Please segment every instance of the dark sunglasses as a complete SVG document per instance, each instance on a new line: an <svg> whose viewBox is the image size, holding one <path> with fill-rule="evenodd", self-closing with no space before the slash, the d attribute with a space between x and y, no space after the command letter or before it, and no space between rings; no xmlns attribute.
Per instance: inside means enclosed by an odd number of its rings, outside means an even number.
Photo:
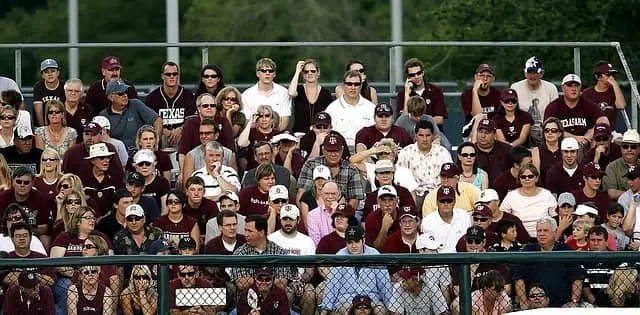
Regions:
<svg viewBox="0 0 640 315"><path fill-rule="evenodd" d="M52 110L53 111L48 111L48 114L51 115L61 114L64 112L60 111Z"/></svg>
<svg viewBox="0 0 640 315"><path fill-rule="evenodd" d="M538 298L542 298L546 297L546 294L541 292L542 293L529 294L528 297L530 299Z"/></svg>
<svg viewBox="0 0 640 315"><path fill-rule="evenodd" d="M147 275L134 275L133 278L135 280L150 280L150 277Z"/></svg>
<svg viewBox="0 0 640 315"><path fill-rule="evenodd" d="M260 276L255 279L259 282L271 282L272 280L272 278L268 276Z"/></svg>
<svg viewBox="0 0 640 315"><path fill-rule="evenodd" d="M54 158L42 158L42 161L45 162L51 162L58 161L58 159Z"/></svg>
<svg viewBox="0 0 640 315"><path fill-rule="evenodd" d="M97 249L97 246L92 244L84 244L83 248L88 250L93 249Z"/></svg>
<svg viewBox="0 0 640 315"><path fill-rule="evenodd" d="M304 74L315 73L318 71L316 70L303 70L303 72Z"/></svg>
<svg viewBox="0 0 640 315"><path fill-rule="evenodd" d="M387 118L393 116L390 114L376 114L375 116L378 118Z"/></svg>
<svg viewBox="0 0 640 315"><path fill-rule="evenodd" d="M127 222L135 222L140 221L144 218L140 216L131 215L132 216L128 216L126 219Z"/></svg>
<svg viewBox="0 0 640 315"><path fill-rule="evenodd" d="M167 199L166 203L168 204L166 205L179 205L183 203L179 200L175 199Z"/></svg>
<svg viewBox="0 0 640 315"><path fill-rule="evenodd" d="M15 216L9 216L5 219L9 222L17 222L23 220L23 217L19 215Z"/></svg>
<svg viewBox="0 0 640 315"><path fill-rule="evenodd" d="M0 115L0 119L3 120L15 120L16 118L16 116L6 115L2 115L1 117Z"/></svg>
<svg viewBox="0 0 640 315"><path fill-rule="evenodd" d="M225 97L221 100L226 101L238 102L237 101L238 99L234 97Z"/></svg>
<svg viewBox="0 0 640 315"><path fill-rule="evenodd" d="M322 129L320 130L329 129L329 125L319 124L318 124L314 126L317 129Z"/></svg>
<svg viewBox="0 0 640 315"><path fill-rule="evenodd" d="M625 149L629 149L634 150L638 148L638 145L634 144L623 144L622 143L621 148Z"/></svg>
<svg viewBox="0 0 640 315"><path fill-rule="evenodd" d="M357 87L362 85L362 83L360 82L344 82L344 85L349 86L353 86Z"/></svg>
<svg viewBox="0 0 640 315"><path fill-rule="evenodd" d="M557 128L544 128L544 133L555 133L559 132L559 129Z"/></svg>
<svg viewBox="0 0 640 315"><path fill-rule="evenodd" d="M179 275L182 277L194 277L195 275L195 271L191 271L193 272L179 272Z"/></svg>
<svg viewBox="0 0 640 315"><path fill-rule="evenodd" d="M89 216L83 216L80 218L87 220L96 220L96 216L91 215Z"/></svg>
<svg viewBox="0 0 640 315"><path fill-rule="evenodd" d="M477 245L481 244L484 240L474 239L468 239L465 241L469 244Z"/></svg>
<svg viewBox="0 0 640 315"><path fill-rule="evenodd" d="M358 71L360 73L365 73L366 70L363 68L361 69L355 70L353 71Z"/></svg>
<svg viewBox="0 0 640 315"><path fill-rule="evenodd" d="M145 166L147 167L152 165L152 163L147 161L145 161L135 164L138 166Z"/></svg>
<svg viewBox="0 0 640 315"><path fill-rule="evenodd" d="M200 107L203 108L215 108L216 106L217 105L213 104L203 103L205 104L201 104Z"/></svg>
<svg viewBox="0 0 640 315"><path fill-rule="evenodd" d="M216 74L213 74L209 75L205 74L201 76L203 77L202 78L208 79L212 79L220 77Z"/></svg>
<svg viewBox="0 0 640 315"><path fill-rule="evenodd" d="M604 141L608 141L609 138L607 137L595 137L595 141L603 142Z"/></svg>
<svg viewBox="0 0 640 315"><path fill-rule="evenodd" d="M358 310L366 310L371 309L371 307L367 305L360 305L355 308Z"/></svg>
<svg viewBox="0 0 640 315"><path fill-rule="evenodd" d="M490 219L489 218L481 217L473 217L473 221L486 222Z"/></svg>
<svg viewBox="0 0 640 315"><path fill-rule="evenodd" d="M272 201L275 204L284 204L288 203L288 200L286 199L281 198L283 199L276 199Z"/></svg>
<svg viewBox="0 0 640 315"><path fill-rule="evenodd" d="M415 73L407 73L407 76L411 78L418 76L423 74L424 72L425 71L421 70Z"/></svg>
<svg viewBox="0 0 640 315"><path fill-rule="evenodd" d="M532 174L527 174L529 175L520 175L519 178L522 179L532 179L536 177L536 176Z"/></svg>
<svg viewBox="0 0 640 315"><path fill-rule="evenodd" d="M21 185L28 185L32 182L29 180L23 180L17 179L15 180L16 184Z"/></svg>
<svg viewBox="0 0 640 315"><path fill-rule="evenodd" d="M460 156L466 158L475 157L476 155L476 153L461 153Z"/></svg>
<svg viewBox="0 0 640 315"><path fill-rule="evenodd" d="M273 73L276 71L273 69L258 69L259 72L266 73Z"/></svg>
<svg viewBox="0 0 640 315"><path fill-rule="evenodd" d="M127 95L126 92L117 92L119 93L114 93L117 94L118 96L122 96Z"/></svg>
<svg viewBox="0 0 640 315"><path fill-rule="evenodd" d="M162 74L166 75L164 76L170 77L177 76L180 74L177 72L167 72Z"/></svg>
<svg viewBox="0 0 640 315"><path fill-rule="evenodd" d="M271 116L271 114L256 114L256 117L261 118L270 118Z"/></svg>
<svg viewBox="0 0 640 315"><path fill-rule="evenodd" d="M79 205L81 204L81 200L79 199L68 199L64 202L68 205Z"/></svg>
<svg viewBox="0 0 640 315"><path fill-rule="evenodd" d="M97 274L98 272L98 270L96 269L92 269L90 270L84 270L83 273L85 275L93 274Z"/></svg>
<svg viewBox="0 0 640 315"><path fill-rule="evenodd" d="M510 99L506 100L503 100L504 103L509 104L509 103L512 104L517 105L518 103L518 101L514 99Z"/></svg>
<svg viewBox="0 0 640 315"><path fill-rule="evenodd" d="M68 189L72 188L70 184L62 184L61 187L63 189Z"/></svg>
<svg viewBox="0 0 640 315"><path fill-rule="evenodd" d="M599 176L591 175L593 176L588 176L590 179L595 180L602 180L603 176Z"/></svg>
<svg viewBox="0 0 640 315"><path fill-rule="evenodd" d="M443 199L438 201L441 203L449 204L454 202L454 200L452 199Z"/></svg>

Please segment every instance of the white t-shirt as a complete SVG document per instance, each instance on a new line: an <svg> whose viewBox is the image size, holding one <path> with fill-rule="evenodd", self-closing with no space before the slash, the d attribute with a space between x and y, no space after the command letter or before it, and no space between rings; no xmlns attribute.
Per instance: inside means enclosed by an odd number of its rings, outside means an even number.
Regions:
<svg viewBox="0 0 640 315"><path fill-rule="evenodd" d="M518 217L522 222L530 237L534 238L537 236L536 225L537 220L545 216L556 216L557 201L549 190L541 188L541 191L535 196L525 196L521 194L518 189L510 191L503 200L500 206L500 210L506 212L510 213Z"/></svg>
<svg viewBox="0 0 640 315"><path fill-rule="evenodd" d="M206 166L193 172L192 176L197 176L203 179L205 184L205 197L214 197L220 195L222 191L221 187L216 178L208 173ZM238 191L241 189L239 178L236 171L232 168L221 164L221 171L220 173L224 180L236 187Z"/></svg>
<svg viewBox="0 0 640 315"><path fill-rule="evenodd" d="M441 253L455 253L458 240L464 235L466 234L466 230L472 225L471 216L466 210L455 208L453 210L453 215L451 223L447 223L443 221L438 211L433 212L424 218L421 225L421 232L433 236L437 242L441 244L439 251Z"/></svg>
<svg viewBox="0 0 640 315"><path fill-rule="evenodd" d="M285 236L281 229L267 236L268 240L273 242L284 249L289 255L297 256L304 255L315 255L316 249L315 243L313 241L310 237L302 233L298 232L296 233L295 237L292 238ZM304 272L304 268L298 268L300 278Z"/></svg>
<svg viewBox="0 0 640 315"><path fill-rule="evenodd" d="M414 176L410 170L404 167L396 166L394 174L394 184L401 186L412 192L419 186ZM372 191L378 188L375 184L375 164L367 162L365 162L365 166L367 171L367 180L369 181Z"/></svg>
<svg viewBox="0 0 640 315"><path fill-rule="evenodd" d="M0 251L4 251L8 253L15 250L14 245L10 237L0 234ZM36 237L32 235L30 246L31 251L40 253L44 255L48 255L43 245L40 240Z"/></svg>
<svg viewBox="0 0 640 315"><path fill-rule="evenodd" d="M343 96L329 104L325 111L330 115L332 122L332 129L342 135L345 139L347 144L352 151L355 146L355 136L360 129L374 125L375 121L374 114L376 105L370 101L359 95L359 100L357 104L353 105L348 104Z"/></svg>
<svg viewBox="0 0 640 315"><path fill-rule="evenodd" d="M552 83L541 79L541 84L539 88L535 90L530 89L526 79L511 84L512 89L516 90L518 97L519 108L524 111L529 112L534 120L534 123L540 123L543 118L545 109L550 102L558 98L558 92L557 87ZM531 109L534 103L537 103L537 111Z"/></svg>
<svg viewBox="0 0 640 315"><path fill-rule="evenodd" d="M261 93L258 88L258 83L245 90L242 94L243 108L242 112L243 112L249 121L252 116L255 112L259 105L270 105L273 111L277 112L280 117L284 117L291 116L291 104L292 102L287 89L277 83L273 83L272 90L267 94Z"/></svg>

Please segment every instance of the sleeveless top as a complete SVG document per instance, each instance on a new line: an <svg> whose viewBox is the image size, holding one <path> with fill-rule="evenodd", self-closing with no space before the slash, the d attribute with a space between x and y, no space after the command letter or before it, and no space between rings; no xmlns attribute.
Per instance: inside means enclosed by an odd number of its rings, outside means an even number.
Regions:
<svg viewBox="0 0 640 315"><path fill-rule="evenodd" d="M66 137L63 139L62 144L58 145L51 142L52 141L45 130L45 127L39 127L35 129L34 135L40 135L43 139L44 144L45 148L51 148L58 152L58 154L62 157L68 148L71 143L75 142L78 136L77 131L73 128L69 127L65 127L67 131Z"/></svg>
<svg viewBox="0 0 640 315"><path fill-rule="evenodd" d="M472 181L472 185L479 189L481 191L483 190L482 185L482 180L488 176L487 172L481 169L481 168L477 168L477 173L473 182Z"/></svg>
<svg viewBox="0 0 640 315"><path fill-rule="evenodd" d="M88 300L83 293L82 288L82 280L77 285L78 293L77 310L77 314L87 315L94 314L100 315L103 314L103 303L105 292L105 288L103 284L98 284L98 288L95 296L92 300Z"/></svg>

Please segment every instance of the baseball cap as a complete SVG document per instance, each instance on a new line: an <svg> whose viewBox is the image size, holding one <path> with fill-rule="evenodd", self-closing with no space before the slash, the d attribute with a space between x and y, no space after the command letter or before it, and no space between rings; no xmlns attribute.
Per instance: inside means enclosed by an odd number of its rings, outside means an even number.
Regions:
<svg viewBox="0 0 640 315"><path fill-rule="evenodd" d="M479 123L477 128L478 130L483 129L487 130L488 131L495 132L497 128L497 127L494 121L490 119L484 118Z"/></svg>
<svg viewBox="0 0 640 315"><path fill-rule="evenodd" d="M115 78L115 79L110 80L105 89L105 94L108 95L114 93L121 93L126 91L130 87L123 80L119 78Z"/></svg>
<svg viewBox="0 0 640 315"><path fill-rule="evenodd" d="M438 189L437 193L437 197L438 201L446 199L454 199L455 201L455 191L453 187L449 186L442 186Z"/></svg>
<svg viewBox="0 0 640 315"><path fill-rule="evenodd" d="M640 167L632 166L630 168L629 166L628 172L623 176L626 177L628 178L626 179L632 180L637 178L640 177Z"/></svg>
<svg viewBox="0 0 640 315"><path fill-rule="evenodd" d="M391 185L383 185L378 189L377 196L379 198L385 196L390 196L397 197L397 190Z"/></svg>
<svg viewBox="0 0 640 315"><path fill-rule="evenodd" d="M495 200L498 201L500 200L498 195L496 191L493 189L486 189L482 191L481 191L477 202L484 203L488 203Z"/></svg>
<svg viewBox="0 0 640 315"><path fill-rule="evenodd" d="M442 164L440 172L440 176L443 177L452 177L456 176L460 174L458 167L453 163L449 162Z"/></svg>
<svg viewBox="0 0 640 315"><path fill-rule="evenodd" d="M144 211L142 207L140 205L136 204L132 204L128 206L127 207L125 213L125 218L131 216L145 217L144 216Z"/></svg>
<svg viewBox="0 0 640 315"><path fill-rule="evenodd" d="M364 232L361 226L359 225L353 225L348 227L345 233L345 238L346 242L353 241L360 241L362 240L364 236Z"/></svg>
<svg viewBox="0 0 640 315"><path fill-rule="evenodd" d="M398 220L402 219L403 217L408 216L416 220L418 219L418 213L416 208L412 206L403 206L398 209Z"/></svg>
<svg viewBox="0 0 640 315"><path fill-rule="evenodd" d="M283 185L273 185L269 190L269 200L272 201L279 199L285 199L289 200L289 197L287 188Z"/></svg>
<svg viewBox="0 0 640 315"><path fill-rule="evenodd" d="M591 162L589 162L583 166L582 172L583 176L603 176L605 173L600 166L601 165Z"/></svg>
<svg viewBox="0 0 640 315"><path fill-rule="evenodd" d="M352 302L352 306L353 308L357 308L359 306L364 305L370 307L371 307L371 299L369 296L360 294L362 295L357 295L353 298Z"/></svg>
<svg viewBox="0 0 640 315"><path fill-rule="evenodd" d="M102 61L101 66L102 68L110 70L116 68L121 68L121 66L119 58L115 56L106 56Z"/></svg>
<svg viewBox="0 0 640 315"><path fill-rule="evenodd" d="M487 205L481 204L476 206L475 206L472 213L472 216L491 217L492 215L492 211Z"/></svg>
<svg viewBox="0 0 640 315"><path fill-rule="evenodd" d="M40 72L42 72L47 69L50 68L60 69L59 68L59 66L56 60L51 58L46 58L48 59L44 59L40 64Z"/></svg>
<svg viewBox="0 0 640 315"><path fill-rule="evenodd" d="M293 219L297 219L300 215L300 211L296 205L290 204L285 204L287 205L283 205L280 211L280 219L287 218Z"/></svg>
<svg viewBox="0 0 640 315"><path fill-rule="evenodd" d="M501 101L514 100L517 102L518 100L518 96L517 92L514 89L508 88L501 90L501 94L500 99Z"/></svg>
<svg viewBox="0 0 640 315"><path fill-rule="evenodd" d="M573 213L574 214L578 215L582 215L589 214L598 215L598 210L590 206L583 204L581 204L577 206Z"/></svg>
<svg viewBox="0 0 640 315"><path fill-rule="evenodd" d="M167 241L162 239L158 239L158 240L153 241L150 246L148 252L151 255L156 255L160 252L173 249L172 248L172 247Z"/></svg>
<svg viewBox="0 0 640 315"><path fill-rule="evenodd" d="M334 211L331 216L333 220L337 215L341 215L348 218L355 215L355 210L350 204L346 203L341 203L337 205L335 210Z"/></svg>
<svg viewBox="0 0 640 315"><path fill-rule="evenodd" d="M416 249L420 250L421 249L438 250L441 246L441 244L436 241L434 236L429 234L420 234L417 239L416 242Z"/></svg>
<svg viewBox="0 0 640 315"><path fill-rule="evenodd" d="M285 131L281 133L274 136L270 141L270 143L275 144L281 141L287 141L298 142L298 138L289 131Z"/></svg>
<svg viewBox="0 0 640 315"><path fill-rule="evenodd" d="M326 125L331 126L331 117L328 113L324 112L320 112L316 114L313 119L312 122L313 125L321 124L325 124Z"/></svg>
<svg viewBox="0 0 640 315"><path fill-rule="evenodd" d="M477 67L475 72L476 74L479 73L486 71L491 72L489 73L494 74L494 67L491 65L487 63L482 63Z"/></svg>
<svg viewBox="0 0 640 315"><path fill-rule="evenodd" d="M330 152L340 151L342 148L342 144L338 136L334 134L330 134L325 137L323 144L323 150Z"/></svg>
<svg viewBox="0 0 640 315"><path fill-rule="evenodd" d="M29 137L33 137L34 135L30 126L26 125L18 125L14 132L14 136L20 139L24 139Z"/></svg>
<svg viewBox="0 0 640 315"><path fill-rule="evenodd" d="M109 119L104 116L96 116L90 121L96 124L102 128L107 129L105 130L110 130L111 126Z"/></svg>
<svg viewBox="0 0 640 315"><path fill-rule="evenodd" d="M256 269L254 273L256 277L259 276L264 276L273 277L273 270L269 267L262 267L257 269Z"/></svg>
<svg viewBox="0 0 640 315"><path fill-rule="evenodd" d="M133 155L133 162L134 164L138 164L142 162L147 162L152 163L156 161L156 157L154 152L149 149L141 149Z"/></svg>
<svg viewBox="0 0 640 315"><path fill-rule="evenodd" d="M568 138L564 138L561 143L561 149L562 151L571 150L577 150L579 149L579 145L576 139L572 137L566 137Z"/></svg>
<svg viewBox="0 0 640 315"><path fill-rule="evenodd" d="M594 74L599 73L617 73L617 71L611 63L601 63L598 65L594 66L593 71Z"/></svg>
<svg viewBox="0 0 640 315"><path fill-rule="evenodd" d="M127 178L126 183L128 184L132 184L135 186L140 187L144 187L145 185L145 180L142 174L138 172L130 172L127 174Z"/></svg>
<svg viewBox="0 0 640 315"><path fill-rule="evenodd" d="M544 71L544 66L542 62L535 56L531 56L525 63L525 67L524 68L525 72L530 73L540 73Z"/></svg>
<svg viewBox="0 0 640 315"><path fill-rule="evenodd" d="M313 180L320 178L327 180L330 180L331 176L330 170L327 166L323 165L319 165L314 168L312 175Z"/></svg>
<svg viewBox="0 0 640 315"><path fill-rule="evenodd" d="M575 74L567 74L562 80L562 85L564 85L571 82L575 82L581 85L581 80L579 76Z"/></svg>
<svg viewBox="0 0 640 315"><path fill-rule="evenodd" d="M18 282L20 286L25 288L32 289L36 287L39 281L38 278L38 274L32 271L22 271L19 276L18 278Z"/></svg>
<svg viewBox="0 0 640 315"><path fill-rule="evenodd" d="M623 135L621 142L625 143L640 144L640 136L637 131L638 130L632 129L628 129Z"/></svg>
<svg viewBox="0 0 640 315"><path fill-rule="evenodd" d="M114 152L110 152L106 144L104 143L98 143L91 145L89 148L89 156L84 158L88 160L95 158L111 156L115 154Z"/></svg>
<svg viewBox="0 0 640 315"><path fill-rule="evenodd" d="M407 267L409 268L404 268L399 272L399 276L404 279L407 280L412 278L424 272L424 269L417 267Z"/></svg>
<svg viewBox="0 0 640 315"><path fill-rule="evenodd" d="M466 240L483 240L487 237L485 235L485 231L482 227L478 226L472 226L467 229L466 236Z"/></svg>
<svg viewBox="0 0 640 315"><path fill-rule="evenodd" d="M196 243L194 239L190 236L186 236L186 237L181 238L178 244L178 249L186 249L191 248L195 249L196 247Z"/></svg>
<svg viewBox="0 0 640 315"><path fill-rule="evenodd" d="M608 124L604 123L599 123L594 126L594 138L603 137L610 137L612 132L611 128Z"/></svg>
<svg viewBox="0 0 640 315"><path fill-rule="evenodd" d="M101 129L102 129L101 126L94 122L89 122L83 126L83 132L85 133L96 134L100 133Z"/></svg>
<svg viewBox="0 0 640 315"><path fill-rule="evenodd" d="M576 202L575 198L573 194L569 192L564 192L559 195L557 201L558 206L561 206L565 204L568 204L575 207L576 203Z"/></svg>
<svg viewBox="0 0 640 315"><path fill-rule="evenodd" d="M218 202L225 198L229 199L237 203L239 203L239 199L238 195L234 192L230 190L225 190L227 191L222 192L217 199Z"/></svg>
<svg viewBox="0 0 640 315"><path fill-rule="evenodd" d="M375 172L393 172L395 171L395 167L392 161L390 160L377 160L375 164Z"/></svg>
<svg viewBox="0 0 640 315"><path fill-rule="evenodd" d="M379 103L375 108L375 115L393 115L393 109L388 104L384 103Z"/></svg>

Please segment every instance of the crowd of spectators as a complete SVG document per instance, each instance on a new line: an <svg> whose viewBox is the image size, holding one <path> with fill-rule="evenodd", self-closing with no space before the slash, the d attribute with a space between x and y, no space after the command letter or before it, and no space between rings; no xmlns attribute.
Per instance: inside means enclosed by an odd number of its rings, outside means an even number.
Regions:
<svg viewBox="0 0 640 315"><path fill-rule="evenodd" d="M168 60L160 68L161 85L141 100L133 83L123 79L125 68L117 56L106 56L101 64L101 76L87 88L79 79L62 80L58 61L48 58L39 65L42 78L34 87L33 112L27 111L20 91L8 78L0 77L0 213L1 223L0 250L7 259L113 255L375 255L393 253L424 255L463 252L601 251L638 251L640 247L640 217L636 212L640 199L640 135L633 129L615 133L617 115L626 105L613 65L602 60L593 67L591 88L576 73L563 76L560 94L554 84L543 79L545 66L536 56L525 61L524 79L501 91L492 86L496 78L493 66L484 62L475 69L472 87L463 92L459 102L466 119L462 143L451 143L443 130L454 104L446 104L442 89L427 81L424 64L414 57L405 62L406 83L397 93L396 104L384 103L367 80L366 64L354 59L347 64L342 82L333 93L320 83L320 64L314 60L299 61L288 88L276 83L277 64L267 57L256 61L256 83L242 92L224 82L223 68L217 65L204 66L196 93L180 85L181 66ZM441 314L460 312L460 267L456 265L393 267L225 267L171 265L170 314ZM575 262L567 263L542 262L526 264L477 263L470 266L473 314L500 314L514 310L548 307L607 307L638 306L640 290L637 262ZM157 265L104 266L3 269L1 306L5 314L157 314Z"/></svg>

